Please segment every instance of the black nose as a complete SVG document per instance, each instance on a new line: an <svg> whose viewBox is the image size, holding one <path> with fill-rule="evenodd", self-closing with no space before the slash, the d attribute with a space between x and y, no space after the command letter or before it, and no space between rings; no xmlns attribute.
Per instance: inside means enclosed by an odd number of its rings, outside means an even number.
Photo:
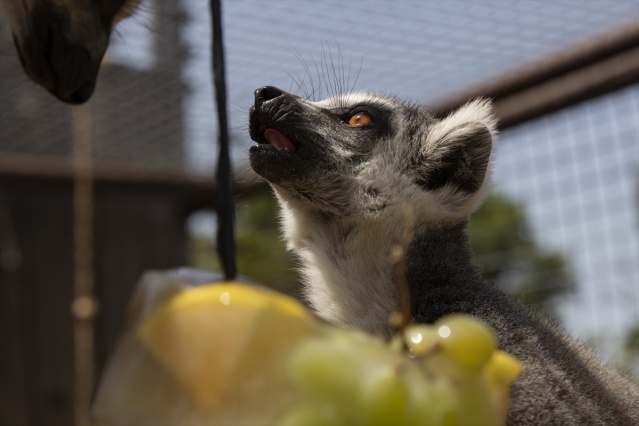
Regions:
<svg viewBox="0 0 639 426"><path fill-rule="evenodd" d="M254 91L255 101L255 107L258 108L266 101L276 98L283 94L283 91L275 87L271 86L265 86L258 89Z"/></svg>
<svg viewBox="0 0 639 426"><path fill-rule="evenodd" d="M90 99L95 89L97 76L96 74L93 78L82 83L79 86L75 91L70 94L68 98L62 100L70 104L80 104L85 102Z"/></svg>

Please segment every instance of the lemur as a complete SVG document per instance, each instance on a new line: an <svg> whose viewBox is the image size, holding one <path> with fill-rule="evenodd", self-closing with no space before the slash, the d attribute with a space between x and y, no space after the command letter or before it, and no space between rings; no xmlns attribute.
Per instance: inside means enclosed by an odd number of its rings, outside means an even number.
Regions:
<svg viewBox="0 0 639 426"><path fill-rule="evenodd" d="M249 112L249 133L256 144L249 148L250 167L270 183L281 205L281 224L290 248L300 255L308 300L318 315L335 324L390 335L389 314L400 309L400 295L389 257L393 247L403 247L413 323L431 323L449 313L465 313L478 317L494 329L500 348L522 360L526 370L513 386L508 423L514 425L639 425L639 391L632 383L612 372L557 327L512 300L492 284L485 281L473 261L466 230L469 215L478 207L489 186L489 170L497 133L491 102L481 99L472 101L443 119L434 118L425 107L380 94L352 93L312 102L267 85L255 91L255 101Z"/></svg>

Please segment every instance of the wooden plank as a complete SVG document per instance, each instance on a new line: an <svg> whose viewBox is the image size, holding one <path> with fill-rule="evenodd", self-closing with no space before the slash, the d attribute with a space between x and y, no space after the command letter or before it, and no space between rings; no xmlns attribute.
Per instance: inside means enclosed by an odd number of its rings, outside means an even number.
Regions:
<svg viewBox="0 0 639 426"><path fill-rule="evenodd" d="M441 99L428 104L437 115L445 114L462 105L470 99L484 96L492 98L497 103L520 92L532 90L542 84L572 74L579 75L582 69L591 67L595 64L603 63L610 58L634 49L639 45L639 23L633 20L619 26L609 31L581 41L550 55L510 70L498 77L450 95ZM633 79L627 79L608 86L607 91L614 90L628 84L639 81L639 76ZM581 89L585 96L596 96L603 94L598 91L588 92L589 88L585 86ZM524 109L527 105L522 105L519 109Z"/></svg>
<svg viewBox="0 0 639 426"><path fill-rule="evenodd" d="M569 74L561 76L525 90L497 100L495 104L495 110L502 128L509 127L610 92L639 81L639 48L635 48Z"/></svg>
<svg viewBox="0 0 639 426"><path fill-rule="evenodd" d="M0 364L3 368L18 369L13 374L17 390L21 390L22 404L18 404L9 412L12 417L4 421L4 412L0 409L0 424L69 425L73 422L72 402L73 398L73 338L70 305L72 298L72 247L70 186L65 184L38 186L28 184L15 186L0 179L0 188L3 192L11 221L12 230L21 254L21 264L13 271L14 293L9 299L0 298L0 311L12 312L11 317L6 319L14 330L13 353L0 350ZM15 353L20 354L20 360L16 362Z"/></svg>
<svg viewBox="0 0 639 426"><path fill-rule="evenodd" d="M212 176L194 175L169 171L163 168L132 165L124 165L118 162L95 162L93 172L96 183L119 185L122 187L135 186L140 189L157 187L167 191L176 191L186 192L192 195L201 194L206 194L213 200L217 186ZM73 177L72 160L61 157L21 154L0 152L0 178L9 179L51 179L65 181L70 181ZM232 190L234 195L248 191L255 185L259 188L263 187L266 183L248 168L237 173L238 178L233 184Z"/></svg>
<svg viewBox="0 0 639 426"><path fill-rule="evenodd" d="M7 269L4 261L0 262L0 337L3 343L0 359L0 425L73 425L73 385L74 381L73 320L70 309L73 296L72 186L70 180L5 177L0 176L0 192L4 209L8 214L0 214L0 252L6 246L7 228L15 237L15 243L19 248L21 260L18 265ZM154 268L163 269L185 265L185 221L192 208L212 207L212 195L207 192L206 197L174 188L168 191L161 185L127 185L103 182L96 185L96 292L99 308L96 324L96 375L100 372L118 332L130 293L142 272Z"/></svg>
<svg viewBox="0 0 639 426"><path fill-rule="evenodd" d="M96 294L100 307L96 321L96 333L97 371L101 372L119 331L124 313L132 290L143 272L150 269L165 269L185 265L185 232L184 223L188 211L184 208L185 202L175 195L168 196L160 190L141 192L131 189L97 185L96 190L97 197L96 202Z"/></svg>
<svg viewBox="0 0 639 426"><path fill-rule="evenodd" d="M20 329L19 322L22 303L22 294L19 277L23 262L22 255L17 239L15 221L8 207L8 198L0 186L0 339L2 350L0 350L0 412L0 424L24 425L28 423L27 394L25 375L23 334Z"/></svg>

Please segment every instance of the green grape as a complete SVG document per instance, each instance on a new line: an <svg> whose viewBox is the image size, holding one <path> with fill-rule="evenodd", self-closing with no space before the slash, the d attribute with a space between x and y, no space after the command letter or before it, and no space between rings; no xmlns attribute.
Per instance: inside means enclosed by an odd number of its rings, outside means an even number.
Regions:
<svg viewBox="0 0 639 426"><path fill-rule="evenodd" d="M328 398L338 398L351 397L357 389L360 378L358 365L356 360L357 352L351 349L344 348L332 341L311 339L298 346L291 358L288 367L288 377L298 388L307 391L313 395Z"/></svg>
<svg viewBox="0 0 639 426"><path fill-rule="evenodd" d="M365 382L360 395L360 407L363 424L372 426L400 425L405 423L410 395L408 386L403 377L398 373L397 369L390 366L384 366Z"/></svg>
<svg viewBox="0 0 639 426"><path fill-rule="evenodd" d="M496 348L496 341L492 333L487 326L472 317L464 315L451 315L440 320L434 324L439 335L442 348L444 353L464 367L472 371L477 371L486 364L492 355Z"/></svg>
<svg viewBox="0 0 639 426"><path fill-rule="evenodd" d="M438 343L439 341L439 336L436 328L430 325L423 324L408 326L404 332L404 338L407 346L412 354L416 356L424 356L431 352Z"/></svg>
<svg viewBox="0 0 639 426"><path fill-rule="evenodd" d="M321 404L301 403L289 409L274 423L278 426L342 426L348 424L333 407Z"/></svg>
<svg viewBox="0 0 639 426"><path fill-rule="evenodd" d="M420 426L425 425L432 426L437 425L454 426L458 424L457 419L459 415L459 400L458 393L454 383L445 376L436 377L432 377L428 380L424 380L425 376L417 371L417 374L411 374L411 389L412 393L407 424L409 426Z"/></svg>
<svg viewBox="0 0 639 426"><path fill-rule="evenodd" d="M389 351L395 354L403 354L403 353L405 349L405 341L402 335L398 334L395 334L388 343L388 347Z"/></svg>

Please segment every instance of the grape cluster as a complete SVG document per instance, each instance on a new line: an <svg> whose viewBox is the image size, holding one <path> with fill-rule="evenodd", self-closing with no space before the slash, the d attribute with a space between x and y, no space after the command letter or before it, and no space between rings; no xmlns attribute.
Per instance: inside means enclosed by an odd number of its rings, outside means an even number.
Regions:
<svg viewBox="0 0 639 426"><path fill-rule="evenodd" d="M521 370L519 363L509 356L497 350L494 336L486 326L470 316L455 315L444 318L433 325L411 325L389 345L376 338L351 331L331 329L322 336L308 339L300 343L291 356L286 372L289 379L300 394L299 400L284 412L275 424L283 426L340 425L465 425L469 424L496 425L503 424L507 405L508 387Z"/></svg>
<svg viewBox="0 0 639 426"><path fill-rule="evenodd" d="M359 331L342 329L319 321L297 302L283 295L237 284L218 284L184 291L156 310L138 329L138 334L145 347L167 372L166 387L184 396L184 405L163 405L154 409L165 412L167 418L180 418L185 425L193 418L193 424L274 424L279 426L348 425L407 425L500 425L505 423L509 386L522 369L518 361L497 349L495 337L485 325L472 317L460 315L447 316L433 325L411 324L388 341ZM156 373L153 377L155 390L162 374ZM145 418L147 414L135 412L132 417Z"/></svg>

